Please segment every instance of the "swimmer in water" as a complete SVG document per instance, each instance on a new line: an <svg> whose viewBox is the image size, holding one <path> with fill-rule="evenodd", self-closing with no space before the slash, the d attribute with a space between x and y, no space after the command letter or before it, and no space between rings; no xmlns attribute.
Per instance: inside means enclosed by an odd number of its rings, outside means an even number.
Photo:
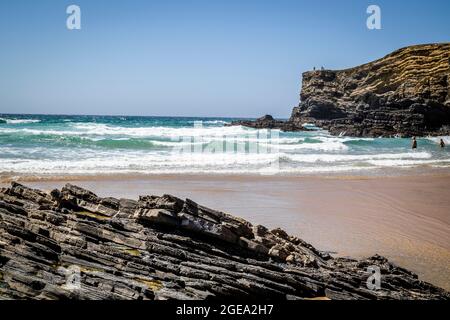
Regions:
<svg viewBox="0 0 450 320"><path fill-rule="evenodd" d="M417 142L416 137L413 137L412 140L412 149L417 149Z"/></svg>

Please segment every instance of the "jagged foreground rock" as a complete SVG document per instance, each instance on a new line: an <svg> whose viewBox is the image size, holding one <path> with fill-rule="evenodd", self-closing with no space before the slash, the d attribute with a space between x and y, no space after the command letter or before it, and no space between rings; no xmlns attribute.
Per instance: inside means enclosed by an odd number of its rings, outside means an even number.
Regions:
<svg viewBox="0 0 450 320"><path fill-rule="evenodd" d="M13 182L11 188L0 189L0 298L12 299L222 299L291 299L314 298L345 299L450 299L448 292L421 281L413 273L391 264L384 258L377 256L361 261L333 258L299 239L288 235L280 229L270 231L261 226L254 226L244 220L201 206L190 200L183 201L172 196L143 196L137 201L125 199L101 198L91 192L69 184L60 190L49 193L31 189ZM379 266L382 274L380 291L367 290L367 266Z"/></svg>

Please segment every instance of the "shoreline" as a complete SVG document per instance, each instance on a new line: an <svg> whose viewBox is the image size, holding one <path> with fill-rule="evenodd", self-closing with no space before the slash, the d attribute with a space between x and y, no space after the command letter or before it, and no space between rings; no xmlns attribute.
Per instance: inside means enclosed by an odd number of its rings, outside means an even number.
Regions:
<svg viewBox="0 0 450 320"><path fill-rule="evenodd" d="M329 179L350 180L354 179L358 180L363 179L392 179L406 177L450 177L450 171L448 167L443 167L415 166L417 167L395 168L390 167L362 170L356 170L353 172L331 172L291 173L285 172L275 173L237 172L233 173L213 172L200 173L196 172L142 173L138 172L126 173L117 173L105 174L107 173L81 174L43 174L17 173L13 172L9 173L0 173L0 185L14 181L21 182L41 182L64 181L99 181L110 180L114 181L133 180L137 180L170 179L180 177L189 177L195 179L199 178L208 179L230 179L240 180L244 178L251 180L268 179L282 180L301 179Z"/></svg>
<svg viewBox="0 0 450 320"><path fill-rule="evenodd" d="M450 204L450 174L416 174L412 176L302 176L213 175L96 176L67 177L57 180L19 181L29 187L50 190L71 182L91 190L100 196L136 199L140 195L157 195L170 194L182 198L188 198L205 205L271 228L281 227L289 233L300 237L320 250L333 252L334 256L361 258L380 254L418 274L421 279L450 290L450 272L448 265L450 258L450 215L448 211ZM0 186L5 186L9 183L1 182Z"/></svg>

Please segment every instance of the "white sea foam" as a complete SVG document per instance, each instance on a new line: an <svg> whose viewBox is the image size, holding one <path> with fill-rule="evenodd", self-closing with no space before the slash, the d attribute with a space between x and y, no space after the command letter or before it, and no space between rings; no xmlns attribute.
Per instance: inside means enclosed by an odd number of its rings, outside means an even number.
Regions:
<svg viewBox="0 0 450 320"><path fill-rule="evenodd" d="M351 155L345 154L291 154L284 156L289 160L299 162L310 163L323 162L327 163L342 162L354 162L378 160L393 160L401 162L406 160L413 159L429 159L433 156L427 152L420 152L416 153L412 152L407 153L376 154Z"/></svg>
<svg viewBox="0 0 450 320"><path fill-rule="evenodd" d="M61 130L40 128L0 128L0 133L12 133L17 132L33 134L44 134L74 136L84 135L109 136L146 137L168 138L193 137L219 137L250 134L257 134L256 130L249 129L242 127L203 127L199 128L191 127L181 127L177 128L171 127L130 127L112 126L104 124L94 123L67 123L68 126ZM257 131L262 134L263 130Z"/></svg>
<svg viewBox="0 0 450 320"><path fill-rule="evenodd" d="M37 123L42 121L38 119L8 119L0 118L0 120L2 120L6 122L8 124L22 124Z"/></svg>
<svg viewBox="0 0 450 320"><path fill-rule="evenodd" d="M383 167L404 167L422 165L450 165L450 159L430 159L431 155L427 152L413 153L358 155L308 154L301 155L281 153L267 154L223 153L185 153L181 154L172 152L147 153L141 152L114 152L107 151L90 154L85 150L81 152L77 150L68 151L63 155L58 155L56 150L45 159L33 158L25 159L11 158L3 159L0 165L0 172L40 173L45 174L102 174L139 172L144 173L175 173L179 172L192 173L268 173L272 172L291 173L338 172L360 170L367 170ZM44 148L34 150L36 154L47 152Z"/></svg>
<svg viewBox="0 0 450 320"><path fill-rule="evenodd" d="M423 165L443 165L447 164L447 167L450 163L450 159L446 159L424 160L400 160L396 159L398 160L371 160L367 162L369 163L376 166L387 167L409 167Z"/></svg>
<svg viewBox="0 0 450 320"><path fill-rule="evenodd" d="M421 166L450 168L450 154L433 146L429 143L423 143L421 151L410 151L408 141L399 141L382 140L367 138L334 137L323 131L292 133L282 133L278 130L273 130L274 136L267 135L268 131L241 127L208 126L200 127L131 127L99 123L66 122L62 125L58 124L49 126L0 126L0 134L5 134L7 141L18 134L18 144L1 145L0 164L0 172L11 172L37 174L103 174L126 173L288 173L321 173L372 170L378 168L401 168ZM97 143L97 141L125 141L119 144ZM28 135L45 135L45 137L33 137L27 141ZM117 149L127 145L127 141L131 141L126 150ZM444 141L450 145L450 137L444 137ZM428 138L435 143L439 142L438 138ZM198 152L204 149L215 152ZM368 141L361 144L357 141ZM233 149L226 149L231 145Z"/></svg>
<svg viewBox="0 0 450 320"><path fill-rule="evenodd" d="M201 122L204 124L228 124L229 122L221 120L206 120ZM197 122L195 121L191 121L191 123Z"/></svg>
<svg viewBox="0 0 450 320"><path fill-rule="evenodd" d="M350 148L343 143L350 140L322 136L312 137L318 141L317 143L305 143L306 137L279 137L280 132L276 129L271 133L267 130L258 130L241 127L203 127L199 128L187 127L176 128L170 127L138 127L132 128L93 123L70 123L68 127L74 130L61 129L61 130L50 129L12 128L0 128L0 133L15 133L35 135L50 135L70 137L71 136L81 136L86 139L94 141L99 141L103 139L112 139L143 138L147 139L155 145L166 146L176 146L180 144L186 145L192 140L192 145L231 141L234 143L257 143L259 146L276 147L283 151L300 151L304 150L331 151L345 151Z"/></svg>
<svg viewBox="0 0 450 320"><path fill-rule="evenodd" d="M441 138L447 146L448 145L450 144L450 136L444 136L440 137L427 137L428 140L436 143L437 145L440 141Z"/></svg>
<svg viewBox="0 0 450 320"><path fill-rule="evenodd" d="M71 125L78 131L71 131L72 134L85 134L108 135L120 135L138 137L152 137L173 138L186 137L190 136L195 137L211 137L216 136L216 137L247 134L252 131L243 127L180 127L176 128L172 127L130 127L112 126L103 124L91 123L76 123ZM68 132L64 132L64 134L68 134Z"/></svg>

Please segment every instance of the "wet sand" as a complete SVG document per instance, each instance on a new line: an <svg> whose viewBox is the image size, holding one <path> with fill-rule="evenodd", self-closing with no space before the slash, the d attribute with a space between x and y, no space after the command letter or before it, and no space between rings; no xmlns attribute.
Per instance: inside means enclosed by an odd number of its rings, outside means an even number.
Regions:
<svg viewBox="0 0 450 320"><path fill-rule="evenodd" d="M377 253L418 274L421 279L450 290L450 175L432 175L385 177L289 177L271 176L167 175L138 177L93 177L47 181L30 181L23 184L48 190L72 182L89 189L101 196L136 198L140 195L169 193L184 198L190 198L201 204L245 218L253 223L265 225L271 228L280 227L292 234L300 237L322 250L332 251L335 255L362 258Z"/></svg>

